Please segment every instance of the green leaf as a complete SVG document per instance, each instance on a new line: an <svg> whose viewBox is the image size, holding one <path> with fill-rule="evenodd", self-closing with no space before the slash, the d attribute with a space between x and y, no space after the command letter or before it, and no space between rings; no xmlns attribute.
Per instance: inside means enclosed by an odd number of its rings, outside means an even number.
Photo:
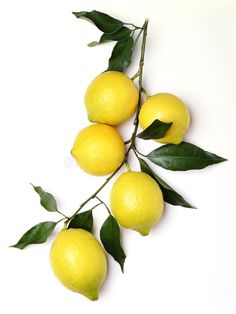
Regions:
<svg viewBox="0 0 236 314"><path fill-rule="evenodd" d="M121 246L120 239L120 229L118 224L114 217L110 214L109 216L105 221L102 226L100 232L100 237L103 245L106 251L120 264L122 272L123 270L124 272L124 264L126 256Z"/></svg>
<svg viewBox="0 0 236 314"><path fill-rule="evenodd" d="M117 32L110 34L103 34L100 39L99 43L105 43L111 41L122 41L128 39L131 34L132 31L129 28L125 27L120 28Z"/></svg>
<svg viewBox="0 0 236 314"><path fill-rule="evenodd" d="M94 41L91 42L87 45L90 47L94 47L100 44L98 43L100 42Z"/></svg>
<svg viewBox="0 0 236 314"><path fill-rule="evenodd" d="M213 164L216 164L227 160L223 158L209 152L205 151L198 147L189 143L183 142L177 145L171 144L165 145L149 153L146 157L154 163L164 168L169 170L180 171L184 171L194 169L201 169Z"/></svg>
<svg viewBox="0 0 236 314"><path fill-rule="evenodd" d="M94 41L88 44L89 47L94 47L100 44L106 43L112 41L122 41L128 39L128 38L132 32L129 28L125 27L120 28L117 32L109 34L104 33L100 38L99 43L98 41Z"/></svg>
<svg viewBox="0 0 236 314"><path fill-rule="evenodd" d="M92 210L88 210L88 211L83 212L76 215L70 222L68 226L68 228L80 228L86 230L90 232L92 232L93 226L93 219Z"/></svg>
<svg viewBox="0 0 236 314"><path fill-rule="evenodd" d="M151 176L158 184L163 194L164 201L170 204L174 205L178 205L183 207L192 208L197 208L190 204L179 194L175 191L155 173L143 159L139 158L138 158L140 165L141 171L142 171Z"/></svg>
<svg viewBox="0 0 236 314"><path fill-rule="evenodd" d="M99 30L100 30L105 33L113 33L118 31L124 24L123 22L112 17L104 13L94 10L90 12L87 11L75 12L72 13L78 18L85 18L89 20L95 24Z"/></svg>
<svg viewBox="0 0 236 314"><path fill-rule="evenodd" d="M152 139L158 139L164 137L164 136L171 126L172 125L172 121L171 123L166 123L156 119L142 132L137 135L137 137L147 140Z"/></svg>
<svg viewBox="0 0 236 314"><path fill-rule="evenodd" d="M109 60L109 65L107 71L118 71L122 72L130 65L132 57L134 46L134 41L132 37L129 37L129 38L123 41L117 42L113 49L112 54Z"/></svg>
<svg viewBox="0 0 236 314"><path fill-rule="evenodd" d="M49 236L53 231L55 227L57 224L57 222L47 221L48 222L43 222L36 225L27 231L16 244L11 247L13 247L21 249L24 249L27 245L32 244L38 244L46 242Z"/></svg>
<svg viewBox="0 0 236 314"><path fill-rule="evenodd" d="M49 193L44 191L40 186L35 186L32 184L31 184L36 192L39 194L40 198L40 204L48 211L52 212L56 212L58 210L57 208L57 204L55 199L52 194Z"/></svg>

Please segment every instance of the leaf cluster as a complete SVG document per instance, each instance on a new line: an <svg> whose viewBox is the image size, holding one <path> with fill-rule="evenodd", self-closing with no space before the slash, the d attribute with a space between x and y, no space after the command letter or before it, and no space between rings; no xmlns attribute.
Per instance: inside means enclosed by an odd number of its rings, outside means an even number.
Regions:
<svg viewBox="0 0 236 314"><path fill-rule="evenodd" d="M225 161L226 159L204 150L192 144L184 142L177 145L173 144L166 144L152 151L146 155L139 153L135 147L134 149L140 165L140 169L152 177L158 184L163 194L164 201L173 205L177 205L190 208L196 208L190 204L178 193L158 176L150 167L146 161L138 156L138 154L146 158L157 165L168 170L177 171L184 171L188 170L201 169L211 165ZM152 139L158 139L165 136L172 124L173 123L165 123L155 119L151 125L142 132L137 135L137 137L145 140Z"/></svg>
<svg viewBox="0 0 236 314"><path fill-rule="evenodd" d="M94 41L88 44L89 47L95 47L95 46L109 42L116 42L113 48L111 56L109 60L108 65L106 71L118 71L123 72L130 65L132 57L135 44L134 36L136 31L138 30L142 31L142 28L136 26L130 23L125 23L99 11L94 10L90 12L86 11L76 12L72 12L77 18L81 19L85 19L93 23L103 33L98 41ZM129 27L131 24L132 28Z"/></svg>
<svg viewBox="0 0 236 314"><path fill-rule="evenodd" d="M118 223L109 211L109 215L103 224L100 231L100 238L103 245L106 250L120 265L123 272L124 262L126 257L121 245L120 234L120 229ZM67 217L63 215L65 217L58 221L57 222L51 221L42 222L34 226L24 233L17 243L11 246L19 249L23 249L27 246L31 244L38 244L45 243L54 230L56 226L61 220L65 220ZM68 228L78 228L86 230L89 232L93 233L93 209L100 205L104 202L100 202L93 207L91 209L77 214L71 218L68 218L66 223ZM39 186L35 186L31 184L36 192L40 198L40 203L44 209L50 212L57 212L62 214L58 209L56 200L53 195L47 192Z"/></svg>

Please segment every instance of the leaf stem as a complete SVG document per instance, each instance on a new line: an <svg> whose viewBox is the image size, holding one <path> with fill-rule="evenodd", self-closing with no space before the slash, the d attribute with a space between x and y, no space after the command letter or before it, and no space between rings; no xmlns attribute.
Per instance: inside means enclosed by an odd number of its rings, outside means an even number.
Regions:
<svg viewBox="0 0 236 314"><path fill-rule="evenodd" d="M137 159L139 159L136 148L133 148L133 151Z"/></svg>
<svg viewBox="0 0 236 314"><path fill-rule="evenodd" d="M127 160L125 163L125 165L127 169L127 171L131 171L130 165L129 164Z"/></svg>
<svg viewBox="0 0 236 314"><path fill-rule="evenodd" d="M139 27L135 25L132 23L124 23L124 25L132 26L137 30L138 29L142 29L142 27Z"/></svg>
<svg viewBox="0 0 236 314"><path fill-rule="evenodd" d="M101 205L102 205L102 202L99 203L93 206L90 210L92 210Z"/></svg>
<svg viewBox="0 0 236 314"><path fill-rule="evenodd" d="M131 77L131 80L134 81L138 76L139 78L140 73L138 71L137 73L132 76L134 77Z"/></svg>
<svg viewBox="0 0 236 314"><path fill-rule="evenodd" d="M57 224L62 221L68 218L62 218L56 222Z"/></svg>
<svg viewBox="0 0 236 314"><path fill-rule="evenodd" d="M100 203L104 205L107 210L110 216L111 214L111 213L108 207L105 202L101 200L97 195L96 198L99 202L100 200Z"/></svg>
<svg viewBox="0 0 236 314"><path fill-rule="evenodd" d="M145 157L147 156L139 152L135 146L133 148L133 152L134 152L137 158L138 158L138 157L137 153L138 154L142 156Z"/></svg>
<svg viewBox="0 0 236 314"><path fill-rule="evenodd" d="M69 219L69 217L68 217L62 213L62 212L57 209L57 212L63 216L64 218L62 219L66 218L64 219Z"/></svg>
<svg viewBox="0 0 236 314"><path fill-rule="evenodd" d="M151 97L150 96L145 88L142 88L142 91L143 93L146 97L147 98Z"/></svg>

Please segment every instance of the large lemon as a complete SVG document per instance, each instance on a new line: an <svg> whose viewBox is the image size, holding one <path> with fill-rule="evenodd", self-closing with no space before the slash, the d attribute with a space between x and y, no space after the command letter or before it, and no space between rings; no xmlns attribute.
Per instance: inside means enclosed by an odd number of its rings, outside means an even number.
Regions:
<svg viewBox="0 0 236 314"><path fill-rule="evenodd" d="M136 87L131 79L122 72L113 71L109 71L101 74L94 79L88 87L85 96L85 103L88 115L89 121L94 122L105 123L111 125L117 125L123 122L131 117L135 110L138 102L138 92Z"/></svg>
<svg viewBox="0 0 236 314"><path fill-rule="evenodd" d="M140 126L145 129L156 119L157 119L163 122L172 122L171 126L164 137L156 140L161 143L169 143L178 144L182 141L183 137L189 126L190 121L190 117L188 109L184 103L177 97L171 94L165 93L160 93L152 96L147 99L142 106L139 116Z"/></svg>
<svg viewBox="0 0 236 314"><path fill-rule="evenodd" d="M102 247L100 244L92 234L82 229L65 229L59 233L52 245L50 255L51 265L55 274L62 284L71 290L82 294L91 300L97 300L99 290L106 276L107 270L107 263L106 256Z"/></svg>
<svg viewBox="0 0 236 314"><path fill-rule="evenodd" d="M148 175L142 172L136 172L128 171L130 172L123 173L115 182L112 188L110 198L110 203L112 211L116 219L123 227L135 230L143 235L147 235L154 224L159 221L162 215L164 205L162 193L157 183Z"/></svg>
<svg viewBox="0 0 236 314"><path fill-rule="evenodd" d="M105 175L111 173L117 169L120 165L124 159L125 153L125 148L124 143L119 133L114 127L103 124L95 124L85 128L78 134L76 138L71 152L73 156L76 160L79 166L85 171L90 174L95 175Z"/></svg>

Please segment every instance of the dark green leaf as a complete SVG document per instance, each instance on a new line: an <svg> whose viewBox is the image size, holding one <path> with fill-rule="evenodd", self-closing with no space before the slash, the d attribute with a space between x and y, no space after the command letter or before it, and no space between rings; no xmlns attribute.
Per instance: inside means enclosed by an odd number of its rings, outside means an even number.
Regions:
<svg viewBox="0 0 236 314"><path fill-rule="evenodd" d="M106 251L120 264L122 271L123 271L124 264L126 256L125 255L120 242L120 229L118 224L114 217L110 214L109 216L105 221L102 226L100 232L100 237L103 245Z"/></svg>
<svg viewBox="0 0 236 314"><path fill-rule="evenodd" d="M35 186L32 184L33 187L35 191L39 194L40 198L40 203L47 211L54 212L58 210L57 208L57 204L55 199L52 194L49 193L44 191L40 186Z"/></svg>
<svg viewBox="0 0 236 314"><path fill-rule="evenodd" d="M146 157L154 163L166 169L171 170L178 171L182 171L194 169L201 169L213 164L216 164L227 160L223 158L209 152L205 151L198 147L189 143L183 142L177 145L171 144L165 145L149 153Z"/></svg>
<svg viewBox="0 0 236 314"><path fill-rule="evenodd" d="M93 219L92 210L88 210L88 211L83 212L76 215L70 222L68 226L68 228L80 228L88 231L91 232L93 228Z"/></svg>
<svg viewBox="0 0 236 314"><path fill-rule="evenodd" d="M122 41L128 39L132 31L129 28L125 27L120 28L117 32L110 34L103 34L100 39L99 43L105 43L111 41Z"/></svg>
<svg viewBox="0 0 236 314"><path fill-rule="evenodd" d="M132 57L134 46L134 41L132 37L127 38L129 39L123 41L117 42L113 49L112 54L109 60L109 65L107 71L118 71L122 72L130 65Z"/></svg>
<svg viewBox="0 0 236 314"><path fill-rule="evenodd" d="M183 207L192 208L196 208L190 204L179 194L175 191L155 173L143 159L139 158L138 158L140 165L141 171L142 171L149 175L157 182L160 187L161 191L162 190L164 201L170 204L174 205L178 205Z"/></svg>
<svg viewBox="0 0 236 314"><path fill-rule="evenodd" d="M32 244L38 244L46 242L49 236L53 231L57 223L58 222L46 221L48 222L43 222L36 225L27 231L16 244L11 247L13 247L21 249L24 249L27 245Z"/></svg>
<svg viewBox="0 0 236 314"><path fill-rule="evenodd" d="M94 41L88 44L89 47L94 47L100 44L101 44L112 41L122 41L128 39L132 31L129 28L125 27L120 28L117 32L110 34L108 34L104 33L101 37L99 41Z"/></svg>
<svg viewBox="0 0 236 314"><path fill-rule="evenodd" d="M152 139L158 139L163 137L169 129L171 127L172 123L166 123L157 119L153 121L151 125L150 125L142 132L137 135L137 137L147 140Z"/></svg>
<svg viewBox="0 0 236 314"><path fill-rule="evenodd" d="M85 11L77 12L73 12L74 15L78 18L84 18L88 19L96 25L98 29L105 33L113 33L118 31L124 24L124 23L104 13L94 10L90 12Z"/></svg>

